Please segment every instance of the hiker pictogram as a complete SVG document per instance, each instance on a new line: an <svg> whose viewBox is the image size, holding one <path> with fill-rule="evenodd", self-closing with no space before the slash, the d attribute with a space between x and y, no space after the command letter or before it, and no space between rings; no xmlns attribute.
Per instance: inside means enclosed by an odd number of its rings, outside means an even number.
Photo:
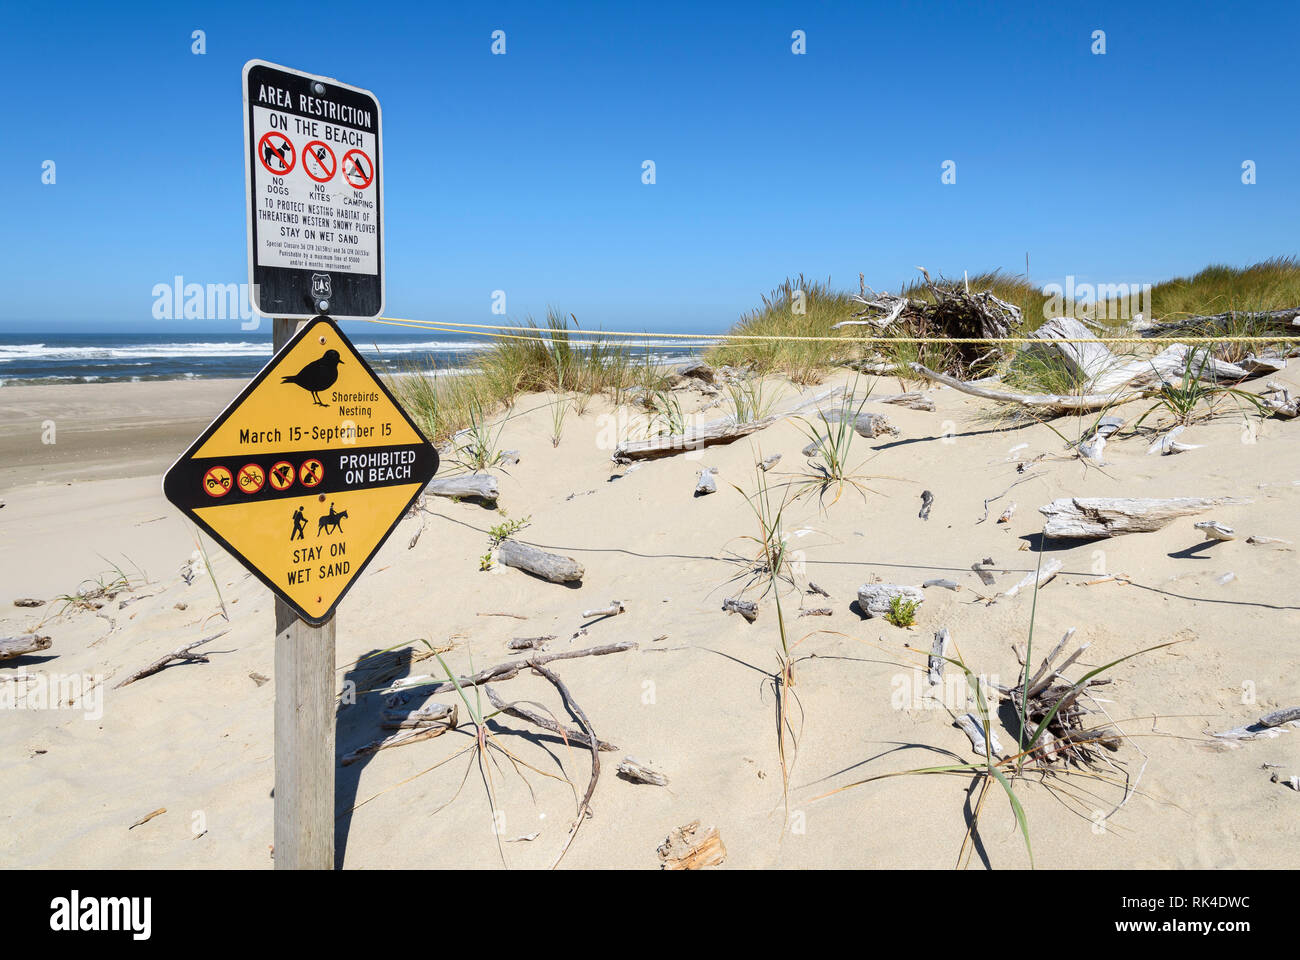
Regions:
<svg viewBox="0 0 1300 960"><path fill-rule="evenodd" d="M347 510L336 512L334 502L330 502L329 512L319 518L317 536L323 533L327 535L332 532L342 532L341 522L349 516Z"/></svg>
<svg viewBox="0 0 1300 960"><path fill-rule="evenodd" d="M318 393L330 387L337 381L339 373L338 366L343 362L338 351L334 349L328 349L322 357L307 364L296 374L281 377L284 384L292 383L309 392L315 404L321 406L329 406L320 400Z"/></svg>
<svg viewBox="0 0 1300 960"><path fill-rule="evenodd" d="M265 169L272 174L278 176L287 174L294 168L296 157L294 147L287 136L277 131L271 131L261 137L258 148L258 158Z"/></svg>
<svg viewBox="0 0 1300 960"><path fill-rule="evenodd" d="M308 459L302 463L299 472L299 479L304 487L314 487L320 484L324 477L324 467L318 459Z"/></svg>
<svg viewBox="0 0 1300 960"><path fill-rule="evenodd" d="M230 470L224 466L214 466L204 473L202 484L204 491L210 496L214 498L224 497L230 490L232 486L232 476Z"/></svg>
<svg viewBox="0 0 1300 960"><path fill-rule="evenodd" d="M337 169L337 159L332 149L326 144L318 140L313 140L305 145L303 149L303 168L310 178L319 183L325 183L332 179Z"/></svg>
<svg viewBox="0 0 1300 960"><path fill-rule="evenodd" d="M283 491L287 489L293 484L295 476L295 470L292 464L286 461L279 461L272 466L269 474L269 478L272 488L277 491Z"/></svg>
<svg viewBox="0 0 1300 960"><path fill-rule="evenodd" d="M350 186L359 190L368 187L374 179L374 166L369 156L363 151L354 149L345 153L342 162L344 178Z"/></svg>
<svg viewBox="0 0 1300 960"><path fill-rule="evenodd" d="M240 490L246 494L256 493L262 489L266 479L265 473L258 463L249 463L241 467L237 475L237 483Z"/></svg>
<svg viewBox="0 0 1300 960"><path fill-rule="evenodd" d="M293 513L291 519L293 524L293 528L289 539L292 541L296 539L305 539L304 533L306 526L306 520L304 507L300 505Z"/></svg>

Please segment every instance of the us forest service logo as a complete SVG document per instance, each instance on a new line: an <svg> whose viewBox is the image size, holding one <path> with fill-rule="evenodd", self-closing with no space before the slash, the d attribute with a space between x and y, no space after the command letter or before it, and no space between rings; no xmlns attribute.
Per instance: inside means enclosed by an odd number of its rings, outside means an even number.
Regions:
<svg viewBox="0 0 1300 960"><path fill-rule="evenodd" d="M332 296L331 280L330 275L325 273L313 273L311 278L313 299L328 299Z"/></svg>
<svg viewBox="0 0 1300 960"><path fill-rule="evenodd" d="M163 490L169 501L245 566L303 619L315 624L324 623L438 469L438 455L368 364L329 318L319 317L304 325L163 477Z"/></svg>

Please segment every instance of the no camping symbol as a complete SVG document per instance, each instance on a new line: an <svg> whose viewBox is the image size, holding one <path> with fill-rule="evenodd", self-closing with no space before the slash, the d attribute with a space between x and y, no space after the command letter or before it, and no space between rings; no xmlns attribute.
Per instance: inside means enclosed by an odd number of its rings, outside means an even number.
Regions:
<svg viewBox="0 0 1300 960"><path fill-rule="evenodd" d="M288 174L294 167L296 158L293 145L287 136L277 131L272 131L263 135L259 141L258 156L259 160L266 170L275 176Z"/></svg>
<svg viewBox="0 0 1300 960"><path fill-rule="evenodd" d="M333 178L337 169L337 159L331 148L323 142L318 140L313 140L304 146L303 167L308 176L313 180L319 183L326 183Z"/></svg>
<svg viewBox="0 0 1300 960"><path fill-rule="evenodd" d="M344 176L349 185L358 190L368 187L374 179L374 167L372 161L364 151L358 150L351 150L344 154L342 163Z"/></svg>

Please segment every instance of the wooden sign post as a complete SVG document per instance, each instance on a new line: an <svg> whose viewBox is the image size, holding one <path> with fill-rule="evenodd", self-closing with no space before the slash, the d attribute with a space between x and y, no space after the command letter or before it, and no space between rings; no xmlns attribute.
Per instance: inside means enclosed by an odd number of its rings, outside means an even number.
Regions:
<svg viewBox="0 0 1300 960"><path fill-rule="evenodd" d="M276 596L274 672L275 686L274 736L275 775L274 796L274 860L276 869L328 869L334 869L335 781L335 616L316 627L301 619L285 601ZM298 320L274 319L273 350L277 354L297 330Z"/></svg>
<svg viewBox="0 0 1300 960"><path fill-rule="evenodd" d="M276 869L333 869L335 817L335 610L439 467L437 454L379 376L338 327L338 319L374 319L382 313L384 292L382 213L381 117L378 101L368 91L260 61L250 61L244 68L245 144L250 282L255 310L274 319L272 359L176 462L163 477L164 496L272 591L275 599L275 714L274 859Z"/></svg>

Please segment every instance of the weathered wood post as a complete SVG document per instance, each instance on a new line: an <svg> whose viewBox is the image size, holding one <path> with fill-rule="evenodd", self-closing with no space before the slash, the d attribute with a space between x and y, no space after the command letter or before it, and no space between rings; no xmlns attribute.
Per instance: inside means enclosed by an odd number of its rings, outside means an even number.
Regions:
<svg viewBox="0 0 1300 960"><path fill-rule="evenodd" d="M276 869L334 869L335 680L335 618L315 627L298 617L283 599L275 598L275 716L274 860ZM273 347L277 353L295 333L300 321L276 318L273 330Z"/></svg>

